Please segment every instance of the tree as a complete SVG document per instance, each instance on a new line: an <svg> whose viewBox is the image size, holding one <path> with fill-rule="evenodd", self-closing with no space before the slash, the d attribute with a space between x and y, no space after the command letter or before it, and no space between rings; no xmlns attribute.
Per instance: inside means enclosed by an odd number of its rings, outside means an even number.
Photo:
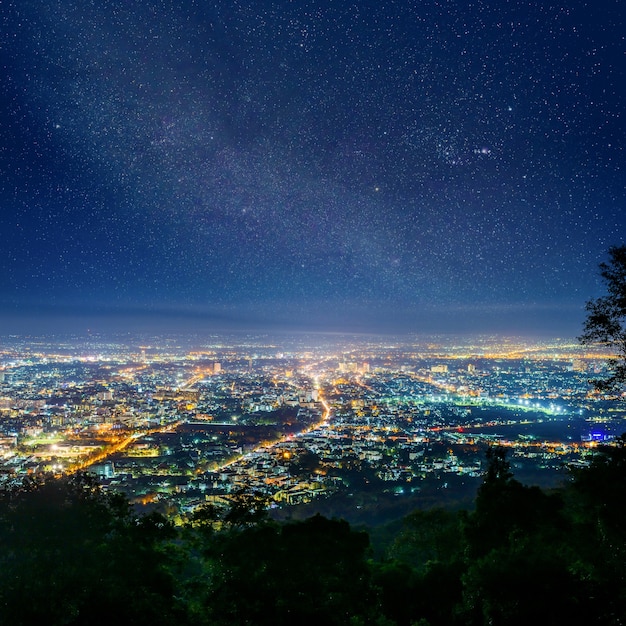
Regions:
<svg viewBox="0 0 626 626"><path fill-rule="evenodd" d="M349 624L353 618L367 618L371 611L377 611L371 587L367 560L369 541L367 533L352 530L347 522L327 519L317 515L305 521L284 524L268 523L244 526L236 532L217 533L204 557L206 562L204 584L195 586L194 594L204 609L204 620L213 626L314 624L337 625ZM202 611L198 608L197 615L202 618Z"/></svg>
<svg viewBox="0 0 626 626"><path fill-rule="evenodd" d="M305 450L288 466L291 474L302 478L309 477L315 473L320 467L321 460L319 455L311 451Z"/></svg>
<svg viewBox="0 0 626 626"><path fill-rule="evenodd" d="M483 482L477 493L475 511L468 515L465 529L467 566L461 577L463 588L463 617L466 624L487 624L509 626L536 623L552 624L563 623L574 624L601 623L593 620L598 608L592 592L580 570L578 545L572 541L572 525L564 510L565 505L560 490L548 493L535 486L527 486L515 479L506 456L506 448L492 446L487 452L488 463Z"/></svg>
<svg viewBox="0 0 626 626"><path fill-rule="evenodd" d="M38 623L71 626L99 623L162 625L185 622L184 607L179 606L176 593L177 578L173 569L178 563L169 546L174 534L173 526L158 514L136 518L125 496L104 491L91 475L76 474L58 479L50 475L26 478L21 485L0 489L0 623L19 626Z"/></svg>
<svg viewBox="0 0 626 626"><path fill-rule="evenodd" d="M622 387L626 382L626 246L612 246L609 250L610 262L600 264L600 273L607 290L607 294L596 299L588 301L586 305L587 317L584 326L584 331L578 340L584 345L598 343L608 347L614 351L616 357L611 360L611 375L608 379L595 381L596 387L607 390Z"/></svg>
<svg viewBox="0 0 626 626"><path fill-rule="evenodd" d="M615 587L611 602L620 597L622 610L626 610L626 569L623 565L626 561L626 434L616 437L610 445L599 446L589 467L574 471L574 479L571 488L573 498L571 503L572 513L578 525L585 533L585 546L592 549L587 557L595 577L600 580L604 588Z"/></svg>
<svg viewBox="0 0 626 626"><path fill-rule="evenodd" d="M558 494L547 494L537 487L524 485L514 478L506 456L507 452L505 448L494 446L487 449L487 459L488 463L483 482L477 493L475 510L468 520L465 529L468 546L468 554L473 558L481 557L493 550L518 543L520 537L532 537L536 542L552 541L563 531L562 502Z"/></svg>
<svg viewBox="0 0 626 626"><path fill-rule="evenodd" d="M249 484L245 484L233 492L223 496L223 500L227 502L227 506L217 506L212 503L206 503L195 509L188 519L188 526L195 528L201 528L209 532L218 528L224 528L234 530L238 530L259 524L267 520L268 516L268 508L271 502L271 498L257 490L253 489Z"/></svg>

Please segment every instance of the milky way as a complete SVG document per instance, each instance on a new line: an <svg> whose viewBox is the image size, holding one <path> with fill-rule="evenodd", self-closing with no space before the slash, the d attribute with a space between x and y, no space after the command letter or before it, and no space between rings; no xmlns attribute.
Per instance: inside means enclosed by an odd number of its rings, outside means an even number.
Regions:
<svg viewBox="0 0 626 626"><path fill-rule="evenodd" d="M121 321L128 314L174 326L188 320L201 327L279 327L339 330L493 330L577 333L585 301L599 292L596 268L610 246L624 243L626 228L625 153L626 47L625 10L619 1L581 2L248 2L21 1L1 4L2 114L0 129L0 226L3 237L0 283L0 305L6 324L25 316L33 322L71 315Z"/></svg>

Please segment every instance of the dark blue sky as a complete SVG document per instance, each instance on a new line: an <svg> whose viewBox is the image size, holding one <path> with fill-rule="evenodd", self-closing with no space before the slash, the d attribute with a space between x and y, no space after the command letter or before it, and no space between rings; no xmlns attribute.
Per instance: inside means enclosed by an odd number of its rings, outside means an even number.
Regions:
<svg viewBox="0 0 626 626"><path fill-rule="evenodd" d="M619 0L565 3L508 1L264 2L22 0L0 4L1 94L0 141L0 321L5 331L69 329L193 329L250 328L379 331L487 331L571 335L579 333L585 301L599 293L597 269L609 246L625 243L626 11Z"/></svg>

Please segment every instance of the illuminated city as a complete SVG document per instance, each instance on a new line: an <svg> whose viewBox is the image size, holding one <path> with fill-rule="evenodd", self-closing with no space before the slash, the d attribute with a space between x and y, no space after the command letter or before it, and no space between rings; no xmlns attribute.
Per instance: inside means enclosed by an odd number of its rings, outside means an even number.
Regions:
<svg viewBox="0 0 626 626"><path fill-rule="evenodd" d="M338 502L346 514L379 502L407 500L407 507L471 499L482 475L486 447L493 443L508 447L517 475L531 483L554 486L567 478L567 468L586 464L596 445L625 431L626 409L592 387L590 378L603 376L608 355L583 350L579 345L561 340L538 342L499 338L389 338L361 337L218 335L204 339L179 337L43 340L12 338L3 340L1 356L0 416L3 484L12 484L35 472L71 473L80 469L95 473L107 488L123 491L137 506L149 506L179 520L203 503L225 504L224 496L243 488L262 495L273 510L306 503Z"/></svg>

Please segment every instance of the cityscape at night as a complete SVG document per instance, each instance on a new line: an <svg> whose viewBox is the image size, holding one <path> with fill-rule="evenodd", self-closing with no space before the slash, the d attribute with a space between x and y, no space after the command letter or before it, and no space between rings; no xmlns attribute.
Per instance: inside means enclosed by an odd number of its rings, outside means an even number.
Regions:
<svg viewBox="0 0 626 626"><path fill-rule="evenodd" d="M626 620L626 5L620 0L267 0L0 0L0 624L63 626L321 626L621 626Z"/></svg>
<svg viewBox="0 0 626 626"><path fill-rule="evenodd" d="M615 393L599 393L589 381L606 373L607 354L591 352L564 340L537 342L492 337L462 338L216 335L205 339L161 336L118 340L96 337L59 341L12 338L4 343L0 365L0 424L2 440L2 483L17 483L30 473L92 471L106 487L125 492L132 502L180 519L208 501L227 506L226 495L245 488L267 497L268 508L279 509L314 501L320 508L336 506L345 517L376 516L379 509L394 511L472 500L484 470L485 452L490 445L506 446L520 479L552 487L568 479L568 468L587 464L596 446L623 433L626 408L616 403Z"/></svg>

